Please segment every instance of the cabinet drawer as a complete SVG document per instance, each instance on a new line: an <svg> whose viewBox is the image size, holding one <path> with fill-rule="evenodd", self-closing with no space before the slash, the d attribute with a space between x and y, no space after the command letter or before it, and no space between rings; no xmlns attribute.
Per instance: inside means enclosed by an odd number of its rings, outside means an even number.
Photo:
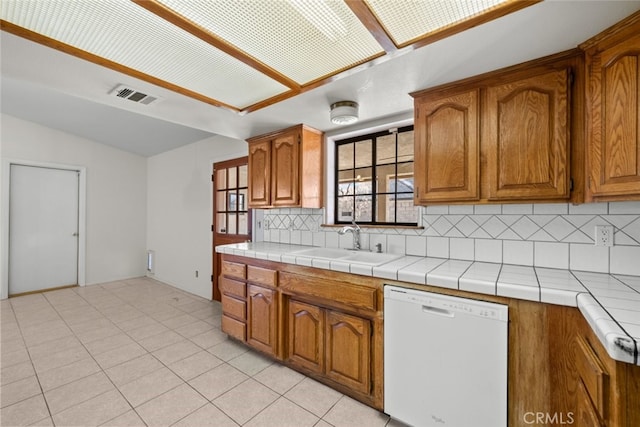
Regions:
<svg viewBox="0 0 640 427"><path fill-rule="evenodd" d="M244 264L237 263L226 261L222 261L222 275L242 279L246 279L246 265Z"/></svg>
<svg viewBox="0 0 640 427"><path fill-rule="evenodd" d="M220 279L219 287L222 294L239 297L240 298L244 298L246 295L246 286L244 283L229 279L225 278Z"/></svg>
<svg viewBox="0 0 640 427"><path fill-rule="evenodd" d="M279 283L280 288L294 293L312 297L320 298L338 303L345 306L350 306L355 308L375 311L377 307L376 289L363 286L354 285L344 282L333 282L329 280L308 276L298 276L294 274L285 273L281 273Z"/></svg>
<svg viewBox="0 0 640 427"><path fill-rule="evenodd" d="M247 268L247 280L254 283L265 285L271 287L275 287L277 282L277 271L258 267L253 266L249 265Z"/></svg>
<svg viewBox="0 0 640 427"><path fill-rule="evenodd" d="M226 333L230 336L243 341L246 341L246 324L230 317L223 315L221 321L221 327L222 331Z"/></svg>
<svg viewBox="0 0 640 427"><path fill-rule="evenodd" d="M246 321L246 302L229 297L223 294L221 300L222 306L222 310L224 314L240 320Z"/></svg>
<svg viewBox="0 0 640 427"><path fill-rule="evenodd" d="M608 383L608 376L602 364L588 342L583 337L577 337L576 341L575 362L576 368L579 375L589 396L600 416L606 420L605 407L605 402L607 401Z"/></svg>

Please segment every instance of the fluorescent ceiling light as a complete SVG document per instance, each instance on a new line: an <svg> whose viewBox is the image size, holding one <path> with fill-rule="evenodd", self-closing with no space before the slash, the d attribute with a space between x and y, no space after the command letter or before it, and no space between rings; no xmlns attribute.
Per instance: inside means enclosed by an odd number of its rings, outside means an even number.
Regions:
<svg viewBox="0 0 640 427"><path fill-rule="evenodd" d="M323 33L330 41L335 41L347 35L347 30L345 25L341 18L332 10L328 3L320 1L298 0L289 0L291 5L309 22L319 31Z"/></svg>
<svg viewBox="0 0 640 427"><path fill-rule="evenodd" d="M538 1L500 0L0 0L2 30L204 102L238 112L247 113L270 105L332 81L346 71L399 51L407 52L431 41L434 35L447 36L530 5Z"/></svg>
<svg viewBox="0 0 640 427"><path fill-rule="evenodd" d="M378 0L366 0L367 5L373 12L397 45L402 46L418 40L428 34L437 32L473 17L481 15L501 5L513 2L513 0L414 0L400 1Z"/></svg>

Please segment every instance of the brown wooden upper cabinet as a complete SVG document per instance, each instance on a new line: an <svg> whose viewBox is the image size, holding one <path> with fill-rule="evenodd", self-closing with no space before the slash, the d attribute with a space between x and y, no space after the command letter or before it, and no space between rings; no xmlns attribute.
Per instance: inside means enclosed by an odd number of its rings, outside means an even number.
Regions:
<svg viewBox="0 0 640 427"><path fill-rule="evenodd" d="M570 70L561 69L534 75L503 84L491 86L486 89L486 108L483 115L483 140L487 153L487 166L489 177L488 200L552 199L566 199L569 195L569 106L568 99Z"/></svg>
<svg viewBox="0 0 640 427"><path fill-rule="evenodd" d="M588 197L597 200L640 199L640 13L636 13L580 46L586 51L587 93L587 153L590 172L588 176Z"/></svg>
<svg viewBox="0 0 640 427"><path fill-rule="evenodd" d="M293 127L248 139L249 195L248 204L250 208L264 208L287 207L321 208L323 193L323 133L303 125L298 125Z"/></svg>
<svg viewBox="0 0 640 427"><path fill-rule="evenodd" d="M414 128L416 185L415 196L418 203L425 204L431 202L459 200L476 200L480 199L479 186L480 156L479 119L479 89L474 89L460 94L439 94L434 96L426 95L415 98L415 124Z"/></svg>
<svg viewBox="0 0 640 427"><path fill-rule="evenodd" d="M581 53L576 50L435 88L413 93L415 109L416 203L421 204L461 202L546 201L568 200L570 196L571 83L574 69L581 63Z"/></svg>

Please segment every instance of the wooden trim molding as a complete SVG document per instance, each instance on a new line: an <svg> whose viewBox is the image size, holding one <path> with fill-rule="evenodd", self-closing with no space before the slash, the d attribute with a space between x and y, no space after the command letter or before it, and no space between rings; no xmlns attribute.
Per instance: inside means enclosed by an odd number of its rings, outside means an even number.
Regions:
<svg viewBox="0 0 640 427"><path fill-rule="evenodd" d="M629 33L633 33L635 30L635 26L640 23L640 11L638 11L629 16L582 43L578 47L585 51L589 50L596 46L601 45L604 41L610 39L609 43L615 43L617 38L624 38L628 37Z"/></svg>
<svg viewBox="0 0 640 427"><path fill-rule="evenodd" d="M387 54L395 52L398 50L398 46L389 35L383 25L378 20L374 13L370 9L364 0L344 0L347 5L360 21L367 29L376 40L380 44Z"/></svg>
<svg viewBox="0 0 640 427"><path fill-rule="evenodd" d="M30 295L43 293L48 292L60 290L79 287L79 285L77 284L73 284L71 285L67 285L49 288L35 290L19 293L13 294L9 294L9 298L13 298L18 297Z"/></svg>

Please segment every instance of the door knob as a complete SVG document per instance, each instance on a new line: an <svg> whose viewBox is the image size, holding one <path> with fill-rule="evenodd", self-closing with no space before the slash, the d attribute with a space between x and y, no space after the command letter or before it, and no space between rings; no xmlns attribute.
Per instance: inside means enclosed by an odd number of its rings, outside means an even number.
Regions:
<svg viewBox="0 0 640 427"><path fill-rule="evenodd" d="M71 235L75 237L79 236L79 233L78 232L75 232Z"/></svg>

